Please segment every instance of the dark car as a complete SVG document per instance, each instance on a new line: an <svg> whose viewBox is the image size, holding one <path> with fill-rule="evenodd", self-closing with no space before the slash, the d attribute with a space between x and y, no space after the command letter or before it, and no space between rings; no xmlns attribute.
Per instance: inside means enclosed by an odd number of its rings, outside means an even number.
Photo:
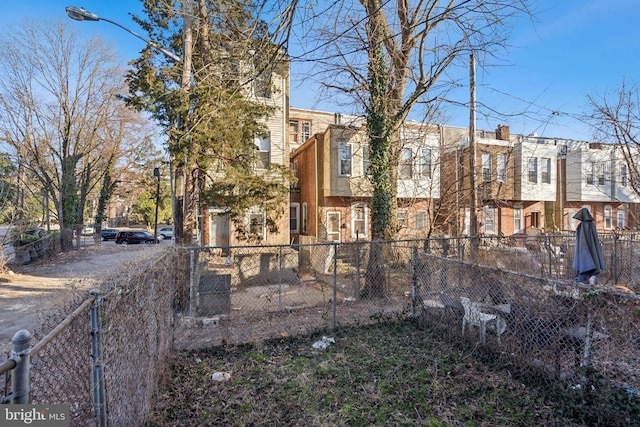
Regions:
<svg viewBox="0 0 640 427"><path fill-rule="evenodd" d="M101 236L103 241L115 240L116 236L119 231L120 230L114 229L102 229L101 232Z"/></svg>
<svg viewBox="0 0 640 427"><path fill-rule="evenodd" d="M144 231L121 231L116 234L115 241L116 244L153 244L158 242L151 233Z"/></svg>

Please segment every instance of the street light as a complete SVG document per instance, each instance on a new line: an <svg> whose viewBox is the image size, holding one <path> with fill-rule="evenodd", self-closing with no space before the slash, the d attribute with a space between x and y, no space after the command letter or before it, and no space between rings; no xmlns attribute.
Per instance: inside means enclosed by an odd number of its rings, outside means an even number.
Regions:
<svg viewBox="0 0 640 427"><path fill-rule="evenodd" d="M182 59L178 56L155 43L145 38L126 27L116 22L103 17L101 17L82 8L71 6L67 6L65 9L68 16L72 19L79 21L100 21L100 20L108 22L121 28L143 41L153 48L157 50L178 63L182 63Z"/></svg>
<svg viewBox="0 0 640 427"><path fill-rule="evenodd" d="M114 21L101 17L82 8L67 6L65 9L68 16L72 19L80 21L105 21L117 26L145 42L149 46L155 49L178 63L182 64L182 83L181 88L187 91L190 85L196 86L192 79L191 66L191 20L185 14L185 26L184 30L185 34L184 45L184 61L178 56L155 43L143 37L126 27ZM182 205L182 218L186 217L187 205L183 200ZM172 185L172 205L175 213L175 189ZM184 229L183 222L180 229ZM173 171L170 168L170 176ZM182 199L186 201L184 194ZM186 188L183 190L186 195ZM185 160L185 168L186 166L186 158Z"/></svg>

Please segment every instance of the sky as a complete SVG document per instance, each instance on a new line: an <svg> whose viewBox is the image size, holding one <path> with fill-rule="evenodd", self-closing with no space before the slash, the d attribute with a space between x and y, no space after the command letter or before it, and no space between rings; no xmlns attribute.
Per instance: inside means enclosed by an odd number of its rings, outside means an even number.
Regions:
<svg viewBox="0 0 640 427"><path fill-rule="evenodd" d="M635 0L540 0L534 2L535 16L521 19L515 23L508 51L502 54L501 61L490 64L479 64L477 73L478 129L493 130L500 124L510 126L512 133L593 141L592 131L584 119L589 112L588 95L598 99L607 94L615 93L624 81L640 83L640 2ZM82 34L103 36L118 52L124 63L136 57L145 44L116 26L106 22L79 22L70 20L65 14L65 6L82 7L100 16L117 22L144 36L128 14L140 12L141 0L0 0L3 6L0 21L4 34L8 34L12 26L19 26L25 18L67 20L72 27ZM323 110L348 114L352 111L330 110L331 103L319 99L313 83L300 77L297 68L302 65L293 62L291 72L291 107L317 109L320 104ZM446 124L465 128L469 123L469 111L462 107L449 107ZM468 88L462 88L452 93L458 103L468 103Z"/></svg>

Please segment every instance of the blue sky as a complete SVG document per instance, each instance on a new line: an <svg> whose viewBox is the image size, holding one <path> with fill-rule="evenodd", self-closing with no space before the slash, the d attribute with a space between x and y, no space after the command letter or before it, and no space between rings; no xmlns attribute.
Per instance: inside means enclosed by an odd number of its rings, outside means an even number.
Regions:
<svg viewBox="0 0 640 427"><path fill-rule="evenodd" d="M478 102L489 106L484 112L494 110L502 114L478 115L478 129L493 130L499 124L510 125L512 133L535 134L551 137L591 140L591 129L584 123L583 116L588 110L587 95L599 97L618 88L623 80L640 82L640 1L632 0L541 0L534 3L537 14L534 19L526 18L516 23L509 50L500 63L478 71ZM64 6L81 6L94 13L122 24L142 34L130 18L129 12L139 12L141 2L136 0L19 0L6 5L9 0L2 0L6 3L0 21L5 33L14 25L19 25L25 17L68 20L71 25L83 34L99 34L108 40L119 52L125 62L137 56L144 43L117 27L106 22L77 22L67 19ZM320 104L325 111L330 104L320 103L309 81L302 83L296 76L296 63L292 64L291 105L300 108L315 108ZM447 125L468 126L468 111L462 108L451 108ZM459 102L467 102L468 88L455 92Z"/></svg>

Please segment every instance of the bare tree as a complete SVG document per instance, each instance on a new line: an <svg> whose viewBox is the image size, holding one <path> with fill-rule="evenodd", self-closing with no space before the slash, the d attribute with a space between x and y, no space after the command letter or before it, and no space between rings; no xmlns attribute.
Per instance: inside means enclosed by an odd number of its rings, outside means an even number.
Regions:
<svg viewBox="0 0 640 427"><path fill-rule="evenodd" d="M491 56L504 47L509 33L507 26L510 18L520 13L528 13L528 0L401 0L395 1L369 0L347 1L333 2L330 10L317 11L316 18L326 17L325 25L320 26L315 32L323 37L311 51L322 54L316 58L331 75L329 88L355 99L366 116L370 151L373 191L372 202L372 239L377 240L393 238L396 233L398 163L402 147L399 128L415 107L422 107L423 117L431 117L439 102L452 87L453 66L467 65L470 53ZM385 255L381 246L373 246L364 294L370 296L383 296Z"/></svg>
<svg viewBox="0 0 640 427"><path fill-rule="evenodd" d="M0 82L0 140L13 150L20 162L37 181L53 203L55 215L61 226L62 250L72 250L73 229L78 233L82 227L87 196L104 182L104 176L112 171L122 146L135 137L134 127L139 125L141 118L128 110L118 96L125 92L123 73L118 67L114 54L101 40L91 39L81 43L76 34L60 22L25 22L18 29L6 32L7 36L0 40L0 71L4 77Z"/></svg>
<svg viewBox="0 0 640 427"><path fill-rule="evenodd" d="M627 179L636 194L640 194L640 89L637 84L627 81L623 81L619 89L612 93L606 93L600 97L592 96L588 97L592 110L590 119L597 140L616 145L617 150L621 155L628 169Z"/></svg>

